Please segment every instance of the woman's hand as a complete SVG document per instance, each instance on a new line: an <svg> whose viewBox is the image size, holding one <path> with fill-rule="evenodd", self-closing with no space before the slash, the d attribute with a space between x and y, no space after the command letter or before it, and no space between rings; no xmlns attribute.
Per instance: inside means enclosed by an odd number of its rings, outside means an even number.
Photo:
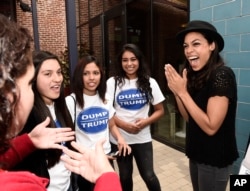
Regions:
<svg viewBox="0 0 250 191"><path fill-rule="evenodd" d="M91 182L95 183L98 178L104 173L109 172L114 172L114 170L110 164L103 150L103 145L105 141L103 138L102 140L98 141L96 145L95 150L92 150L81 145L79 143L73 142L71 144L78 152L73 151L65 147L63 150L64 154L60 157L64 162L67 169L75 173L79 174Z"/></svg>
<svg viewBox="0 0 250 191"><path fill-rule="evenodd" d="M75 132L70 128L47 128L48 124L49 126L50 119L48 116L44 121L36 126L28 135L36 148L41 149L50 149L48 148L57 149L61 149L63 148L62 145L58 144L58 143L70 141L74 140L75 136L74 138Z"/></svg>
<svg viewBox="0 0 250 191"><path fill-rule="evenodd" d="M140 132L141 130L140 126L135 122L130 122L132 123L126 122L124 126L123 125L124 128L123 129L129 133L134 134L136 134Z"/></svg>
<svg viewBox="0 0 250 191"><path fill-rule="evenodd" d="M117 148L118 146L119 156L123 155L121 156L124 156L129 155L131 152L131 148L126 142L123 137L119 137L117 141Z"/></svg>
<svg viewBox="0 0 250 191"><path fill-rule="evenodd" d="M170 64L166 64L165 67L165 75L167 80L168 86L170 89L174 94L175 95L179 96L183 93L186 93L187 89L187 72L185 68L183 71L183 77L180 76L176 71Z"/></svg>

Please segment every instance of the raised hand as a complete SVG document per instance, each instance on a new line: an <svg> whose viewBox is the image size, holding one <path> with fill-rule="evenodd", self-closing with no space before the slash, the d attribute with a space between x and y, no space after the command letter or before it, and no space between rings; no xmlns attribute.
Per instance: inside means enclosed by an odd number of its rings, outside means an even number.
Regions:
<svg viewBox="0 0 250 191"><path fill-rule="evenodd" d="M184 92L188 91L187 90L186 88L187 84L187 72L185 68L183 71L183 77L180 76L177 72L170 64L166 64L165 67L165 74L167 81L168 86L173 93L178 96Z"/></svg>
<svg viewBox="0 0 250 191"><path fill-rule="evenodd" d="M114 172L114 170L110 164L103 150L103 146L102 146L105 141L103 138L102 140L98 141L94 150L87 148L82 145L78 143L74 142L71 143L72 145L78 152L73 151L65 147L62 152L66 153L60 157L64 162L67 169L75 173L79 174L91 182L95 183L98 178L104 173L109 172Z"/></svg>
<svg viewBox="0 0 250 191"><path fill-rule="evenodd" d="M38 125L28 134L35 147L39 149L46 149L50 148L55 149L61 149L64 147L60 144L58 144L58 143L70 141L74 140L75 136L74 138L75 132L70 128L49 128L47 127L50 121L49 117L47 117L43 122Z"/></svg>

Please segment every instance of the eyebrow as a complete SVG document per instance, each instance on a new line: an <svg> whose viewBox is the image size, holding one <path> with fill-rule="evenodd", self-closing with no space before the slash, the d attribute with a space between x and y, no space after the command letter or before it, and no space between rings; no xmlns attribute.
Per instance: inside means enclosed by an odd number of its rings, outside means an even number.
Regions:
<svg viewBox="0 0 250 191"><path fill-rule="evenodd" d="M196 41L202 41L199 39L195 39L190 42L193 43ZM183 44L189 44L187 42L183 42Z"/></svg>
<svg viewBox="0 0 250 191"><path fill-rule="evenodd" d="M125 57L125 58L122 57L122 59L126 59L136 58L138 57L134 56L129 58Z"/></svg>

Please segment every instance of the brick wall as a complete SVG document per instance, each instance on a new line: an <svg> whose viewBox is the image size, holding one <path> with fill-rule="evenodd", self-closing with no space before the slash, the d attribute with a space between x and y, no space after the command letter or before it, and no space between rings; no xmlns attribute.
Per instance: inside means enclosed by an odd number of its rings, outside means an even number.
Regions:
<svg viewBox="0 0 250 191"><path fill-rule="evenodd" d="M65 1L61 0L37 0L37 10L38 26L40 46L40 49L49 51L59 56L60 56L60 52L64 50L65 46L67 46L66 20L65 11ZM26 27L30 29L30 30L33 35L32 13L28 12L23 12L17 4L17 22ZM22 1L30 5L31 0L24 0Z"/></svg>
<svg viewBox="0 0 250 191"><path fill-rule="evenodd" d="M199 19L208 21L214 24L219 32L223 35L225 42L225 47L222 53L225 61L231 67L232 67L236 75L238 88L238 103L236 125L236 132L238 148L240 155L240 157L234 165L234 172L238 174L238 169L244 155L245 150L250 131L250 82L249 78L250 74L250 26L250 0L209 0L211 1L203 0L190 0L190 20Z"/></svg>

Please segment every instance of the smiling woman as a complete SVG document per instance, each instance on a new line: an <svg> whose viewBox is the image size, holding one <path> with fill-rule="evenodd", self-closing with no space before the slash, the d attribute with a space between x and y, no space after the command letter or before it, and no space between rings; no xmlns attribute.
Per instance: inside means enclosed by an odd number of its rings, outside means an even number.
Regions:
<svg viewBox="0 0 250 191"><path fill-rule="evenodd" d="M28 133L39 123L49 117L50 121L49 127L54 128L71 127L73 131L73 125L72 120L66 105L62 87L63 77L61 72L61 68L60 63L58 57L51 53L46 51L37 51L33 53L33 60L35 68L35 73L32 86L35 96L35 100L33 108L30 114L26 124L23 131L19 134ZM41 177L45 177L50 179L50 183L47 190L62 190L67 191L70 187L71 173L65 168L63 162L59 159L63 151L56 149L51 149L47 150L38 150L27 157L19 164L14 169L21 170L27 170L32 172ZM70 147L69 142L62 141L61 144L65 146Z"/></svg>
<svg viewBox="0 0 250 191"><path fill-rule="evenodd" d="M133 191L133 183L132 178L133 168L132 164L133 158L137 161L137 166L141 175L149 190L160 191L161 187L158 178L155 173L153 167L153 156L152 141L150 129L150 125L162 117L164 113L163 101L165 99L155 79L149 76L144 55L137 45L133 44L124 44L117 57L116 70L116 75L107 79L107 92L111 98L110 98L116 110L115 121L121 133L125 139L130 145L132 149L132 153L133 154L117 158L117 160L123 191ZM110 140L114 151L117 146L117 142L111 134L110 136Z"/></svg>
<svg viewBox="0 0 250 191"><path fill-rule="evenodd" d="M224 47L224 40L213 25L205 21L197 20L189 22L186 28L177 34L177 38L180 44L183 45L185 57L185 68L180 76L170 63L165 66L165 75L170 89L174 95L180 112L187 123L186 134L186 154L189 159L190 174L194 190L201 190L222 191L226 189L228 179L231 172L233 162L238 158L238 154L235 135L235 121L237 102L237 90L236 81L234 73L230 67L226 66L220 54Z"/></svg>

